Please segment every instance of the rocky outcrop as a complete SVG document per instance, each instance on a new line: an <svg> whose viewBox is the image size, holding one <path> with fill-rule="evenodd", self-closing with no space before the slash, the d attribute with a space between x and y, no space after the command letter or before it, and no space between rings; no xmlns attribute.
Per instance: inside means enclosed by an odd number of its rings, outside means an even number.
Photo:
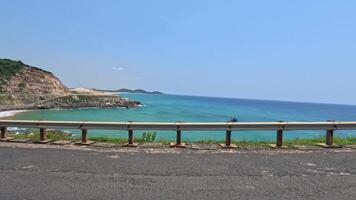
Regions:
<svg viewBox="0 0 356 200"><path fill-rule="evenodd" d="M79 91L71 92L57 77L50 72L34 67L25 64L20 61L14 61L7 59L0 59L0 110L23 109L49 109L56 108L60 109L90 107L125 107L130 108L139 106L139 102L133 102L118 96L109 95L106 93L93 93L87 92L81 95Z"/></svg>
<svg viewBox="0 0 356 200"><path fill-rule="evenodd" d="M86 95L69 95L67 96L61 97L45 101L43 101L35 105L34 106L35 109L61 109L84 108L97 107L106 108L123 107L128 108L132 108L136 107L140 105L140 102L134 101L128 101L127 99L117 96L102 96L96 95L92 96Z"/></svg>
<svg viewBox="0 0 356 200"><path fill-rule="evenodd" d="M55 76L50 72L34 67L25 64L20 61L15 61L7 59L0 59L0 104L5 105L18 105L16 106L31 104L40 101L57 97L60 97L68 94L69 92L68 88Z"/></svg>
<svg viewBox="0 0 356 200"><path fill-rule="evenodd" d="M58 78L51 73L40 69L39 68L29 67L26 66L12 77L8 82L6 86L3 90L4 93L13 93L11 94L20 93L24 93L36 95L53 96L62 96L68 94L69 90Z"/></svg>

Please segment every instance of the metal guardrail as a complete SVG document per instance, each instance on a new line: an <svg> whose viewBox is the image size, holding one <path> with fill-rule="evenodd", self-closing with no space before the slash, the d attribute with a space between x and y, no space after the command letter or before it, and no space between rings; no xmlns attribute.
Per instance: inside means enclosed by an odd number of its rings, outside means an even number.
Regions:
<svg viewBox="0 0 356 200"><path fill-rule="evenodd" d="M41 121L19 120L0 120L1 135L0 140L7 140L7 127L40 128L40 142L46 143L46 128L69 129L78 129L82 130L82 143L84 144L88 143L87 135L89 129L116 130L128 130L128 142L127 146L135 146L133 134L134 130L157 130L176 131L177 135L176 142L171 144L171 146L180 147L185 146L181 141L181 131L226 131L226 140L225 147L232 147L231 140L231 135L232 131L249 130L272 130L276 131L276 146L280 148L283 144L283 131L296 130L326 130L326 145L333 145L333 134L335 130L356 130L356 122L339 122L335 121L319 122L237 122L100 122L78 121Z"/></svg>

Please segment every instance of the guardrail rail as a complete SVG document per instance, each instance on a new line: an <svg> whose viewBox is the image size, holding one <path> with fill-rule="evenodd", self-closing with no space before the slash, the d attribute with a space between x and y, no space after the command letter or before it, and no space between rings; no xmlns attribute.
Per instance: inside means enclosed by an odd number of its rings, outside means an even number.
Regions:
<svg viewBox="0 0 356 200"><path fill-rule="evenodd" d="M0 120L1 133L0 138L2 141L7 140L7 127L32 128L38 128L40 131L40 138L39 142L46 143L47 139L46 129L50 128L57 129L78 129L82 130L81 144L88 144L88 129L115 130L124 130L128 131L128 142L126 146L135 146L134 139L134 131L137 130L176 131L176 141L170 145L173 147L184 147L181 137L183 131L226 131L226 137L224 147L234 147L231 143L231 135L233 131L250 130L257 130L276 131L276 147L283 147L283 132L293 130L325 130L326 134L325 145L329 146L333 145L333 139L334 131L339 130L356 130L356 122L341 122L337 121L315 122L285 122L281 121L275 122L101 122L79 121L44 121L22 120Z"/></svg>

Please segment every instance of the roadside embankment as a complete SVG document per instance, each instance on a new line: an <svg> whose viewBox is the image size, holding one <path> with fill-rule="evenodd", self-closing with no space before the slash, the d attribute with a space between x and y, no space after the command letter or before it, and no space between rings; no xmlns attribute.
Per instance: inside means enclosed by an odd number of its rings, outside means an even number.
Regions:
<svg viewBox="0 0 356 200"><path fill-rule="evenodd" d="M273 147L273 149L282 149L286 150L301 149L315 149L313 148L324 149L320 144L325 142L325 138L321 136L316 138L304 139L297 138L285 140L282 148L277 148ZM143 147L148 146L155 146L165 148L169 148L169 145L172 141L168 139L156 138L156 132L145 132L141 135L135 135L135 143L139 146ZM57 130L48 130L46 136L49 141L48 144L59 144L55 141L61 141L65 144L74 144L81 141L81 137L78 135L73 135L68 132ZM40 134L38 130L26 130L22 131L14 130L9 130L8 138L14 138L13 142L10 140L7 142L12 142L37 143L40 139ZM89 136L88 140L95 143L104 144L103 146L116 147L121 147L128 143L128 138L122 137L96 136ZM186 148L198 149L202 148L214 150L215 149L223 149L220 145L225 143L225 141L213 140L200 140L196 141L182 140ZM271 144L274 144L274 141L246 141L232 140L232 144L236 145L239 150L239 148L248 149L257 149L255 148L270 149L272 148ZM337 149L356 149L356 137L341 137L335 136L334 141L335 145L333 147Z"/></svg>

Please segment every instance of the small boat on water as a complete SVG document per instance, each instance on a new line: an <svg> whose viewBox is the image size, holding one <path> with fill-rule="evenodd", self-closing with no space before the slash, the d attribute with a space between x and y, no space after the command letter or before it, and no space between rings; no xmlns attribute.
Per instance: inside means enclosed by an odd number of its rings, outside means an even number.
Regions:
<svg viewBox="0 0 356 200"><path fill-rule="evenodd" d="M238 122L238 119L235 117L231 117L229 121L230 122Z"/></svg>

